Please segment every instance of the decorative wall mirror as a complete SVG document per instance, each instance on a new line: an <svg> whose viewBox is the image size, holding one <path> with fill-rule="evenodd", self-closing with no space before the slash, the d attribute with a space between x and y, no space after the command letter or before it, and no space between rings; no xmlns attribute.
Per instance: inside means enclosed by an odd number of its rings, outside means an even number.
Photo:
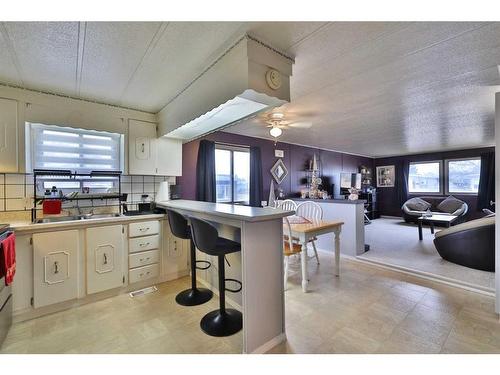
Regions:
<svg viewBox="0 0 500 375"><path fill-rule="evenodd" d="M271 169L270 171L273 177L278 184L280 184L286 177L288 173L288 171L285 165L282 160L283 159L278 159Z"/></svg>

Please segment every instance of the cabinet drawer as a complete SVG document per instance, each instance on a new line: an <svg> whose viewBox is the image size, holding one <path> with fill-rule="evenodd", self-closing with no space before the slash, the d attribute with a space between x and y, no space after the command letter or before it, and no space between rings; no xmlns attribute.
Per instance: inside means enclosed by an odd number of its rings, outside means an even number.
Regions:
<svg viewBox="0 0 500 375"><path fill-rule="evenodd" d="M159 275L159 265L157 264L152 264L154 265L150 265L133 269L129 271L129 283L133 283L145 280L156 277Z"/></svg>
<svg viewBox="0 0 500 375"><path fill-rule="evenodd" d="M149 221L129 224L129 237L147 236L150 235L158 234L159 232L160 225L158 220L154 220L156 221Z"/></svg>
<svg viewBox="0 0 500 375"><path fill-rule="evenodd" d="M129 268L132 268L139 267L151 264L158 263L159 261L160 255L159 250L151 250L153 251L148 251L144 252L136 253L129 255Z"/></svg>
<svg viewBox="0 0 500 375"><path fill-rule="evenodd" d="M154 236L149 236L134 238L129 239L129 253L143 252L148 250L159 249L159 235L152 235Z"/></svg>

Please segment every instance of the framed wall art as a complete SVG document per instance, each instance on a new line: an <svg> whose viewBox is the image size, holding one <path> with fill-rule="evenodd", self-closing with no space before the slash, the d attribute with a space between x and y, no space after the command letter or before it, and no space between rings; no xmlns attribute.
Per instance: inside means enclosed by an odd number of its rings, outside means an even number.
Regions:
<svg viewBox="0 0 500 375"><path fill-rule="evenodd" d="M377 187L394 187L395 179L395 168L394 164L389 166L380 166L376 167Z"/></svg>

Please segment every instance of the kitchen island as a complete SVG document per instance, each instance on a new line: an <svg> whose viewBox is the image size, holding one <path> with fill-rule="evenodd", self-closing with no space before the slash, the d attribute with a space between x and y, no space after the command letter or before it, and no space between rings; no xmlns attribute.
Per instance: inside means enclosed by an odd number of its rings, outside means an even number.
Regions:
<svg viewBox="0 0 500 375"><path fill-rule="evenodd" d="M238 268L237 272L242 283L241 300L241 307L243 315L243 353L264 353L285 339L284 308L283 263L283 234L282 217L293 215L294 211L286 211L270 208L258 208L236 205L185 200L159 201L156 206L174 210L188 216L192 216L212 222L218 228L219 236L241 242L241 259L239 268L232 262L233 268Z"/></svg>

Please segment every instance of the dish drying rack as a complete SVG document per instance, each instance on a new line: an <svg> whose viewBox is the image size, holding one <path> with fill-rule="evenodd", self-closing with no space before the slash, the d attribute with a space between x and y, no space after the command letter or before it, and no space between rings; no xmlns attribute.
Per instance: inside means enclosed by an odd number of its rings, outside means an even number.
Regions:
<svg viewBox="0 0 500 375"><path fill-rule="evenodd" d="M122 199L121 186L121 179L122 171L103 171L97 170L86 173L81 173L73 172L70 170L59 170L37 169L33 169L33 175L34 179L33 206L31 210L31 216L32 222L36 222L37 203L43 203L44 200L51 199L58 199L64 201L93 200L96 199ZM60 197L60 196L55 197L53 196L37 195L37 179L43 176L59 177L67 177L70 179L75 179L78 177L118 177L118 193L87 193L73 192L68 195ZM120 214L122 214L122 209L121 205L119 205Z"/></svg>

